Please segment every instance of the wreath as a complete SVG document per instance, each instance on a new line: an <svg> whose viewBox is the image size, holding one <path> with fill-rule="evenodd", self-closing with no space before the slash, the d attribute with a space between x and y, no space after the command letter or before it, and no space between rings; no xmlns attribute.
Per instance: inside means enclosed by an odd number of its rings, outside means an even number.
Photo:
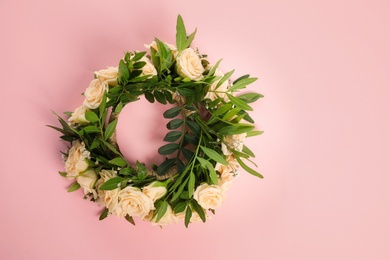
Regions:
<svg viewBox="0 0 390 260"><path fill-rule="evenodd" d="M256 156L243 142L245 138L261 134L263 132L254 130L254 121L247 112L253 110L249 104L258 100L263 95L256 93L235 94L258 79L245 75L232 82L230 78L235 70L224 74L218 69L221 59L214 65L210 65L206 55L201 55L197 49L190 47L197 30L188 36L181 15L177 18L176 33L176 46L168 44L156 38L150 45L145 45L151 52L127 52L117 67L110 67L94 72L94 78L83 94L85 98L82 105L71 112L64 112L68 117L67 121L57 115L61 127L49 126L62 133L61 139L70 143L69 149L63 155L66 170L59 172L61 176L75 180L68 190L70 192L83 188L84 198L98 203L105 208L98 219L102 220L111 214L122 217L135 225L133 217L160 225L172 224L183 218L186 227L191 223L206 221L209 212L215 214L215 210L220 207L233 180L237 174L240 166L249 173L258 177L263 178L257 171L247 165L246 160L253 163L250 158ZM151 103L156 101L163 104L176 104L163 113L163 117L170 120L166 126L169 130L164 139L167 143L158 149L158 153L167 157L161 164L148 166L138 161L132 164L128 162L119 149L116 139L116 127L121 110L129 103L139 100L142 95Z"/></svg>

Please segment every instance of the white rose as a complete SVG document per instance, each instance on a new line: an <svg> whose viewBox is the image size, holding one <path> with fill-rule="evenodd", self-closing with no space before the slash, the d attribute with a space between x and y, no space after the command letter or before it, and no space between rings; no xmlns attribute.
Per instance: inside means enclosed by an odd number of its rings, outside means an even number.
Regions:
<svg viewBox="0 0 390 260"><path fill-rule="evenodd" d="M177 223L177 218L173 212L173 211L170 205L168 205L167 210L161 219L157 222L156 221L156 215L151 221L152 225L159 225L161 226L168 225L173 223Z"/></svg>
<svg viewBox="0 0 390 260"><path fill-rule="evenodd" d="M107 207L107 208L111 214L112 213L116 215L121 215L122 210L120 206L118 204L118 198L119 188L111 190L99 190L100 186L102 185L108 180L117 176L116 172L111 170L103 170L99 173L100 177L96 183L96 188L98 193L99 201L99 205L102 206Z"/></svg>
<svg viewBox="0 0 390 260"><path fill-rule="evenodd" d="M70 179L73 179L77 177L88 168L88 161L90 154L85 148L85 144L84 143L79 141L80 140L76 140L72 142L72 147L69 149L67 158L65 162L65 170L67 174L66 177Z"/></svg>
<svg viewBox="0 0 390 260"><path fill-rule="evenodd" d="M127 214L131 216L136 216L142 218L148 215L150 211L155 209L153 201L148 197L138 188L130 186L128 186L123 189L118 194L120 206L123 211L122 213L124 217Z"/></svg>
<svg viewBox="0 0 390 260"><path fill-rule="evenodd" d="M152 48L156 50L157 52L158 50L157 43L154 41L152 41L149 45L145 44L144 47L148 49ZM174 55L177 53L177 49L176 46L164 42L172 52L173 56Z"/></svg>
<svg viewBox="0 0 390 260"><path fill-rule="evenodd" d="M161 198L162 197L167 193L167 189L164 183L157 181L155 181L149 184L149 185L142 188L142 192L147 196L154 202Z"/></svg>
<svg viewBox="0 0 390 260"><path fill-rule="evenodd" d="M72 125L78 124L82 125L90 123L85 117L85 113L87 109L88 108L83 105L79 106L81 107L76 108L68 120L69 124Z"/></svg>
<svg viewBox="0 0 390 260"><path fill-rule="evenodd" d="M206 183L204 183L199 186L196 189L193 196L194 198L202 208L206 209L216 209L220 207L225 197L225 193L223 189L217 185L210 185Z"/></svg>
<svg viewBox="0 0 390 260"><path fill-rule="evenodd" d="M191 48L187 48L178 54L176 62L177 62L177 72L180 76L184 78L188 78L192 80L197 81L203 78L203 75L204 69L202 65L201 60L198 56L196 52Z"/></svg>
<svg viewBox="0 0 390 260"><path fill-rule="evenodd" d="M94 188L95 185L98 177L94 169L88 169L79 176L76 179L79 184L83 190L84 194L87 195L91 193L92 193L95 200L97 197L97 193L95 189Z"/></svg>
<svg viewBox="0 0 390 260"><path fill-rule="evenodd" d="M223 165L219 163L216 164L215 169L219 174L218 185L224 189L229 189L232 182L238 173L239 164L238 163L233 154L231 154L225 159L228 163L228 165Z"/></svg>
<svg viewBox="0 0 390 260"><path fill-rule="evenodd" d="M90 85L87 88L84 93L85 99L83 103L87 108L94 109L98 107L102 101L105 91L108 90L108 83L105 81L98 78L91 81Z"/></svg>
<svg viewBox="0 0 390 260"><path fill-rule="evenodd" d="M157 75L157 71L153 64L152 64L148 58L144 56L144 57L141 58L140 61L144 61L146 64L142 67L142 71L141 76L145 76L148 75L152 76Z"/></svg>
<svg viewBox="0 0 390 260"><path fill-rule="evenodd" d="M243 148L244 142L243 142L246 136L246 133L242 133L244 134L238 134L225 136L224 139L228 146L225 145L225 143L222 143L221 147L224 155L229 155L233 153L229 150L229 148L241 152Z"/></svg>
<svg viewBox="0 0 390 260"><path fill-rule="evenodd" d="M109 86L116 86L118 83L117 79L118 77L118 67L107 67L107 69L96 71L94 73L98 79L100 79L107 82Z"/></svg>
<svg viewBox="0 0 390 260"><path fill-rule="evenodd" d="M218 69L217 68L213 76L221 77L221 78L214 82L209 86L209 90L206 95L205 98L210 98L208 99L214 100L218 98L222 98L227 102L229 102L229 100L226 94L226 92L229 86L229 84L228 80L224 81L217 89L216 86L217 86L220 79L225 75Z"/></svg>

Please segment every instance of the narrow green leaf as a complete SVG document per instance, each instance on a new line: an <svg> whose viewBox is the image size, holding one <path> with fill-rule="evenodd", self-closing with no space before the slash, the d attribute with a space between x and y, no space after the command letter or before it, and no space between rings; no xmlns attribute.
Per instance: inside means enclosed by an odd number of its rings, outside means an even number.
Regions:
<svg viewBox="0 0 390 260"><path fill-rule="evenodd" d="M146 165L141 164L137 159L136 163L137 167L137 175L139 180L144 180L146 178L147 174L147 170L145 166Z"/></svg>
<svg viewBox="0 0 390 260"><path fill-rule="evenodd" d="M166 118L173 118L179 115L181 111L181 108L179 107L173 107L165 111L163 115L165 119Z"/></svg>
<svg viewBox="0 0 390 260"><path fill-rule="evenodd" d="M226 136L226 135L230 135L246 133L253 130L254 128L254 126L253 125L237 124L238 125L234 125L226 126L219 130L219 134Z"/></svg>
<svg viewBox="0 0 390 260"><path fill-rule="evenodd" d="M145 51L143 52L135 52L134 57L133 55L132 60L136 61L140 60L144 55L145 57L146 52Z"/></svg>
<svg viewBox="0 0 390 260"><path fill-rule="evenodd" d="M215 89L217 90L219 87L220 86L227 80L229 79L234 72L236 70L233 70L229 72L224 75L218 82Z"/></svg>
<svg viewBox="0 0 390 260"><path fill-rule="evenodd" d="M99 190L112 190L117 188L124 179L123 177L114 177L108 180L103 184L99 187Z"/></svg>
<svg viewBox="0 0 390 260"><path fill-rule="evenodd" d="M244 144L242 151L242 152L247 154L254 158L255 156L255 154L245 145Z"/></svg>
<svg viewBox="0 0 390 260"><path fill-rule="evenodd" d="M162 146L158 149L158 153L161 155L168 155L173 153L177 151L179 147L179 144L174 143L170 143Z"/></svg>
<svg viewBox="0 0 390 260"><path fill-rule="evenodd" d="M118 120L119 119L116 119L114 120L108 124L104 133L104 139L107 140L111 137L115 130Z"/></svg>
<svg viewBox="0 0 390 260"><path fill-rule="evenodd" d="M241 79L241 80L236 82L230 89L229 87L229 91L232 91L230 92L236 91L236 90L245 88L246 86L256 81L258 79L256 78L244 78L246 79Z"/></svg>
<svg viewBox="0 0 390 260"><path fill-rule="evenodd" d="M245 79L251 77L249 76L251 75L247 74L245 75L244 75L236 79L233 83L233 85L240 81L240 80Z"/></svg>
<svg viewBox="0 0 390 260"><path fill-rule="evenodd" d="M244 110L252 111L254 109L250 106L244 101L230 94L227 94L227 95L229 99L235 106Z"/></svg>
<svg viewBox="0 0 390 260"><path fill-rule="evenodd" d="M214 75L214 72L215 74L217 67L218 69L220 62L221 64L222 59L218 60L216 64L212 67L208 73L207 77L208 76Z"/></svg>
<svg viewBox="0 0 390 260"><path fill-rule="evenodd" d="M127 165L128 163L121 157L117 157L109 161L110 164L115 165L121 167L123 167Z"/></svg>
<svg viewBox="0 0 390 260"><path fill-rule="evenodd" d="M66 177L68 175L66 174L68 173L59 171L58 173L63 177Z"/></svg>
<svg viewBox="0 0 390 260"><path fill-rule="evenodd" d="M97 126L91 125L89 125L87 126L83 128L82 127L82 131L84 131L84 132L89 134L92 133L99 133L100 131L100 130Z"/></svg>
<svg viewBox="0 0 390 260"><path fill-rule="evenodd" d="M250 137L259 135L263 134L264 131L250 131L249 133L248 131L246 137Z"/></svg>
<svg viewBox="0 0 390 260"><path fill-rule="evenodd" d="M176 29L176 43L177 49L179 52L185 49L185 45L187 38L186 30L183 19L182 18L179 14L177 18Z"/></svg>
<svg viewBox="0 0 390 260"><path fill-rule="evenodd" d="M193 199L192 201L191 199L191 205L193 209L197 212L199 216L202 220L204 223L206 220L206 218L204 210L197 202L197 201Z"/></svg>
<svg viewBox="0 0 390 260"><path fill-rule="evenodd" d="M117 106L116 106L114 111L116 111L114 112L118 114L122 111L123 107L123 103L121 102L119 102Z"/></svg>
<svg viewBox="0 0 390 260"><path fill-rule="evenodd" d="M70 187L69 187L67 191L69 192L73 192L79 189L80 188L80 184L76 181L72 183Z"/></svg>
<svg viewBox="0 0 390 260"><path fill-rule="evenodd" d="M131 216L127 214L125 217L125 219L133 225L135 226L135 222L132 216Z"/></svg>
<svg viewBox="0 0 390 260"><path fill-rule="evenodd" d="M169 122L168 121L167 127L169 130L173 130L178 128L183 124L183 120L181 119L175 118L177 119L174 119Z"/></svg>
<svg viewBox="0 0 390 260"><path fill-rule="evenodd" d="M119 173L122 175L133 175L135 173L135 169L130 167L128 167L120 169Z"/></svg>
<svg viewBox="0 0 390 260"><path fill-rule="evenodd" d="M98 116L93 111L89 110L88 109L85 113L85 118L92 123L98 122L100 120Z"/></svg>
<svg viewBox="0 0 390 260"><path fill-rule="evenodd" d="M263 178L263 176L259 173L245 164L239 157L236 157L236 159L239 164L244 170L253 175L260 178Z"/></svg>
<svg viewBox="0 0 390 260"><path fill-rule="evenodd" d="M196 27L194 31L194 32L189 35L187 39L185 44L185 48L188 48L191 44L195 37L197 31Z"/></svg>
<svg viewBox="0 0 390 260"><path fill-rule="evenodd" d="M156 222L157 223L159 222L166 212L168 208L169 203L168 202L164 200L161 204L157 211Z"/></svg>
<svg viewBox="0 0 390 260"><path fill-rule="evenodd" d="M218 183L218 176L216 172L214 167L213 166L210 161L206 160L203 158L197 157L197 159L201 164L202 168L204 168L208 170L210 179L212 183L213 184L217 185Z"/></svg>
<svg viewBox="0 0 390 260"><path fill-rule="evenodd" d="M171 131L167 133L163 140L167 142L174 142L178 140L182 135L182 132L176 131Z"/></svg>
<svg viewBox="0 0 390 260"><path fill-rule="evenodd" d="M106 107L107 99L107 92L105 91L103 95L103 97L99 107L99 118L101 119L102 123L102 125L105 120L107 113Z"/></svg>
<svg viewBox="0 0 390 260"><path fill-rule="evenodd" d="M263 95L256 93L247 93L243 94L236 97L242 100L247 103L252 103L256 101L260 98L264 97Z"/></svg>
<svg viewBox="0 0 390 260"><path fill-rule="evenodd" d="M185 225L187 229L188 227L188 226L190 222L190 220L192 216L192 208L191 210L190 206L187 206L187 207L185 215Z"/></svg>
<svg viewBox="0 0 390 260"><path fill-rule="evenodd" d="M99 217L99 220L103 220L104 219L108 216L109 212L107 208L106 207Z"/></svg>
<svg viewBox="0 0 390 260"><path fill-rule="evenodd" d="M182 148L181 150L184 156L187 161L190 161L194 155L194 152L191 151L185 148Z"/></svg>
<svg viewBox="0 0 390 260"><path fill-rule="evenodd" d="M191 171L188 183L188 197L190 197L191 198L194 192L195 182L196 181L195 174L192 172Z"/></svg>
<svg viewBox="0 0 390 260"><path fill-rule="evenodd" d="M228 165L228 163L222 155L216 152L216 151L206 147L202 146L200 146L204 153L213 160L222 164L223 165Z"/></svg>
<svg viewBox="0 0 390 260"><path fill-rule="evenodd" d="M241 108L236 108L238 107L231 109L230 111L223 116L222 121L229 121L241 111Z"/></svg>
<svg viewBox="0 0 390 260"><path fill-rule="evenodd" d="M174 210L173 210L175 214L182 212L186 209L187 205L187 203L185 202L181 202L177 204L174 208Z"/></svg>
<svg viewBox="0 0 390 260"><path fill-rule="evenodd" d="M157 171L157 175L161 176L165 174L175 163L176 159L171 158L173 159L168 159L163 162L158 166Z"/></svg>
<svg viewBox="0 0 390 260"><path fill-rule="evenodd" d="M197 136L201 135L200 134L200 128L199 124L193 121L189 120L186 121L186 122L189 129Z"/></svg>
<svg viewBox="0 0 390 260"><path fill-rule="evenodd" d="M124 61L125 60L120 60L118 68L118 78L120 82L125 82L129 79L130 75L130 74L129 70Z"/></svg>
<svg viewBox="0 0 390 260"><path fill-rule="evenodd" d="M194 134L186 134L185 136L185 140L190 143L196 145L198 144L199 140L199 138L198 137L193 135Z"/></svg>

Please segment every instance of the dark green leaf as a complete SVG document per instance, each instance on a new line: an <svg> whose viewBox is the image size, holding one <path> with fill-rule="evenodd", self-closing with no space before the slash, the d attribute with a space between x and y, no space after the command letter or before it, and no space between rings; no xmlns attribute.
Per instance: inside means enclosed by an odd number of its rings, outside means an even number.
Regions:
<svg viewBox="0 0 390 260"><path fill-rule="evenodd" d="M194 154L195 153L185 148L182 148L181 150L186 160L190 161L192 158Z"/></svg>
<svg viewBox="0 0 390 260"><path fill-rule="evenodd" d="M168 132L164 138L164 141L169 142L174 142L178 140L182 135L182 132L176 131L172 131Z"/></svg>
<svg viewBox="0 0 390 260"><path fill-rule="evenodd" d="M158 209L157 210L156 223L158 223L162 217L163 217L166 212L168 208L168 202L164 200L160 205Z"/></svg>
<svg viewBox="0 0 390 260"><path fill-rule="evenodd" d="M139 180L144 180L146 178L147 174L147 170L145 166L146 165L141 164L138 160L136 163L137 167L137 173L138 173L137 175Z"/></svg>
<svg viewBox="0 0 390 260"><path fill-rule="evenodd" d="M179 115L181 111L181 108L179 107L173 107L165 111L163 115L165 119L166 118L173 118Z"/></svg>
<svg viewBox="0 0 390 260"><path fill-rule="evenodd" d="M117 157L109 161L110 164L115 165L121 167L123 167L127 165L127 163L124 159L120 157Z"/></svg>
<svg viewBox="0 0 390 260"><path fill-rule="evenodd" d="M104 135L104 139L107 140L109 139L114 132L118 121L118 119L116 119L114 120L107 125Z"/></svg>
<svg viewBox="0 0 390 260"><path fill-rule="evenodd" d="M238 157L236 157L236 159L239 164L244 170L253 175L260 178L263 178L263 176L259 173L248 166Z"/></svg>
<svg viewBox="0 0 390 260"><path fill-rule="evenodd" d="M206 220L206 218L204 210L197 202L197 201L193 199L192 201L191 199L191 205L193 209L197 212L199 216L202 220L204 223Z"/></svg>
<svg viewBox="0 0 390 260"><path fill-rule="evenodd" d="M174 119L170 121L167 125L167 127L169 130L173 130L178 128L183 124L183 120L181 119Z"/></svg>
<svg viewBox="0 0 390 260"><path fill-rule="evenodd" d="M181 202L177 204L174 208L174 210L173 210L175 214L182 212L186 209L187 205L187 203L185 202Z"/></svg>
<svg viewBox="0 0 390 260"><path fill-rule="evenodd" d="M166 104L167 102L165 96L162 92L156 91L154 91L154 96L157 101L162 104Z"/></svg>
<svg viewBox="0 0 390 260"><path fill-rule="evenodd" d="M179 147L179 144L174 143L170 143L162 146L158 149L158 153L162 155L168 155L173 153L176 152Z"/></svg>
<svg viewBox="0 0 390 260"><path fill-rule="evenodd" d="M131 216L127 214L125 217L125 219L133 225L135 226L135 222L132 216Z"/></svg>
<svg viewBox="0 0 390 260"><path fill-rule="evenodd" d="M186 210L185 217L185 225L187 229L188 227L188 226L190 222L190 220L192 216L192 211L190 207L188 205Z"/></svg>
<svg viewBox="0 0 390 260"><path fill-rule="evenodd" d="M70 187L69 187L67 191L69 192L73 192L79 189L80 188L80 184L76 181L72 183Z"/></svg>
<svg viewBox="0 0 390 260"><path fill-rule="evenodd" d="M147 52L135 52L134 57L133 55L132 60L137 61L141 59L146 53Z"/></svg>
<svg viewBox="0 0 390 260"><path fill-rule="evenodd" d="M123 60L120 60L119 66L118 69L118 78L120 82L125 82L129 79L130 75L129 69L128 68Z"/></svg>
<svg viewBox="0 0 390 260"><path fill-rule="evenodd" d="M104 219L107 217L109 212L107 208L106 207L99 217L99 220L103 220Z"/></svg>
<svg viewBox="0 0 390 260"><path fill-rule="evenodd" d="M154 95L150 92L145 92L144 95L147 100L151 103L154 103Z"/></svg>
<svg viewBox="0 0 390 260"><path fill-rule="evenodd" d="M163 175L175 164L176 160L177 159L168 159L166 160L159 165L157 169L157 175L161 176Z"/></svg>
<svg viewBox="0 0 390 260"><path fill-rule="evenodd" d="M222 155L216 152L216 151L206 147L202 146L200 146L204 153L213 160L222 164L223 165L228 165L228 163Z"/></svg>
<svg viewBox="0 0 390 260"><path fill-rule="evenodd" d="M199 136L200 134L200 125L199 127L198 123L195 122L190 120L188 120L186 121L187 125L192 132L196 135Z"/></svg>
<svg viewBox="0 0 390 260"><path fill-rule="evenodd" d="M201 164L202 168L207 168L208 172L209 172L209 176L212 183L213 184L217 185L218 183L218 177L214 167L213 166L210 161L203 159L205 158L197 157L197 159Z"/></svg>
<svg viewBox="0 0 390 260"><path fill-rule="evenodd" d="M252 125L238 124L236 125L232 125L224 127L223 128L219 130L219 134L226 136L226 135L230 135L246 133L254 129L254 126Z"/></svg>
<svg viewBox="0 0 390 260"><path fill-rule="evenodd" d="M186 134L185 136L185 140L192 144L197 145L199 141L199 138L198 137L191 134Z"/></svg>
<svg viewBox="0 0 390 260"><path fill-rule="evenodd" d="M89 121L91 122L89 123L94 123L99 121L99 117L92 111L88 110L85 113L85 118Z"/></svg>
<svg viewBox="0 0 390 260"><path fill-rule="evenodd" d="M68 173L59 171L58 173L63 177L66 177L68 175L66 174Z"/></svg>
<svg viewBox="0 0 390 260"><path fill-rule="evenodd" d="M177 88L177 91L182 95L187 97L191 97L195 95L196 94L195 90L190 88L186 88L182 87L183 88Z"/></svg>
<svg viewBox="0 0 390 260"><path fill-rule="evenodd" d="M113 177L105 182L104 184L99 187L99 190L112 190L117 188L124 179L123 177Z"/></svg>
<svg viewBox="0 0 390 260"><path fill-rule="evenodd" d="M133 168L127 167L128 168L123 168L118 172L122 175L133 175L135 173L135 169Z"/></svg>
<svg viewBox="0 0 390 260"><path fill-rule="evenodd" d="M247 74L245 75L244 75L236 79L233 83L233 85L237 83L239 81L243 79L249 78L249 76L251 75Z"/></svg>
<svg viewBox="0 0 390 260"><path fill-rule="evenodd" d="M133 64L133 69L142 69L142 66L143 68L146 64L146 62L144 61L139 61L134 63Z"/></svg>
<svg viewBox="0 0 390 260"><path fill-rule="evenodd" d="M194 190L196 178L195 180L195 174L192 172L191 172L189 177L188 186L188 197L192 197Z"/></svg>

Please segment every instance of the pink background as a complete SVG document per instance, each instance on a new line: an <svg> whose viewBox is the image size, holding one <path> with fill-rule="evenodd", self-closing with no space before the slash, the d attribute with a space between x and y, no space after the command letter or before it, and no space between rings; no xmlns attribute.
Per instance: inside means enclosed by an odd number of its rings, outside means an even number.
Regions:
<svg viewBox="0 0 390 260"><path fill-rule="evenodd" d="M0 4L1 114L0 259L288 259L390 259L390 101L390 1L265 1L257 0L223 1L198 0L189 2L176 0L110 1L89 0L45 1L21 1L1 0ZM98 221L100 210L98 205L82 199L81 190L70 194L65 191L71 183L57 174L63 167L59 151L65 148L58 134L44 125L57 123L50 110L60 113L74 109L83 101L81 94L92 78L92 71L111 65L115 66L126 50L143 50L143 44L151 42L154 36L174 44L176 15L181 13L189 31L199 28L194 44L214 62L223 57L222 67L225 71L236 68L236 77L246 73L259 77L259 81L248 89L264 94L266 98L255 104L253 116L258 128L265 131L264 135L249 139L247 143L256 153L255 161L266 178L261 180L243 172L233 185L223 206L207 224L191 225L187 230L182 223L161 229L139 221L135 227L113 216L102 222ZM160 110L139 102L126 109L120 120L121 147L131 146L128 157L151 160L157 145L149 140L163 134L152 130L164 128L164 121L156 127L155 118L159 119ZM146 119L141 123L133 118L135 112L144 114ZM134 129L134 123L144 130Z"/></svg>

